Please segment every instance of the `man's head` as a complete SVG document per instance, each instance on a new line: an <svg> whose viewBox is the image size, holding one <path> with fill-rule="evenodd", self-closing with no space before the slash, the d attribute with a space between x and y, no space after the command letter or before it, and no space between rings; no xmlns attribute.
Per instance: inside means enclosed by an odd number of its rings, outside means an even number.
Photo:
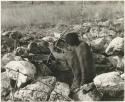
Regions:
<svg viewBox="0 0 125 102"><path fill-rule="evenodd" d="M73 33L68 33L65 38L67 44L69 44L71 46L78 46L80 43L79 36L78 38L78 33L72 32Z"/></svg>

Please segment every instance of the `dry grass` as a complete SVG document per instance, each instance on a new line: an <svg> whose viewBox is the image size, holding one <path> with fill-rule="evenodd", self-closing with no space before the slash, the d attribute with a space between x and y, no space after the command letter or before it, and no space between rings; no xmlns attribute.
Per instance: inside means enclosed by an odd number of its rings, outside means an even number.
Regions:
<svg viewBox="0 0 125 102"><path fill-rule="evenodd" d="M68 5L49 5L45 4L35 5L31 6L33 5L26 6L25 4L24 7L21 3L21 6L20 6L16 4L12 6L8 7L2 7L2 14L1 19L2 27L8 27L19 26L30 25L43 24L48 23L52 24L56 24L60 22L67 23L80 23L81 13L81 6L82 5L73 3L74 4ZM84 9L84 17L85 19L102 18L110 18L112 19L118 16L123 17L124 13L124 8L123 4L119 3L115 4L109 4L91 5L86 5L86 7Z"/></svg>

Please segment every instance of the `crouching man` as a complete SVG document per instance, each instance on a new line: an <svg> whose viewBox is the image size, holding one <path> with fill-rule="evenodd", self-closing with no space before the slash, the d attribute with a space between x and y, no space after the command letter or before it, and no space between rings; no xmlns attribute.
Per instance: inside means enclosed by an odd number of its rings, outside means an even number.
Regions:
<svg viewBox="0 0 125 102"><path fill-rule="evenodd" d="M94 77L95 77L95 71L94 62L91 50L87 43L83 42L80 41L78 37L78 34L76 33L68 33L65 38L66 42L69 46L71 51L67 52L65 56L67 60L67 62L69 66L72 70L74 76L73 81L71 88L71 91L74 91L75 89L80 87L81 85L86 84L92 82Z"/></svg>

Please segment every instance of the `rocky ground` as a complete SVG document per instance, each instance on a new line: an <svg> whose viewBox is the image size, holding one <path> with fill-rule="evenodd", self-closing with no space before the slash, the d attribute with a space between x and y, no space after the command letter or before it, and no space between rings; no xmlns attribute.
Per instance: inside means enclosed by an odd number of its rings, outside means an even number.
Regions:
<svg viewBox="0 0 125 102"><path fill-rule="evenodd" d="M2 31L1 38L2 43L1 48L2 57L1 64L1 70L2 74L1 83L2 81L1 88L2 101L9 101L13 100L20 101L58 101L62 100L67 101L74 101L72 100L79 101L108 101L112 100L123 101L124 99L124 80L125 76L124 71L124 38L123 40L124 34L124 18L120 18L111 21L109 20L104 21L92 22L86 21L88 22L83 23L82 27L79 25L73 25L69 26L64 24L51 27L41 28L41 30L36 29L36 27L29 30L11 29L7 31L5 30ZM80 39L86 41L90 45L92 49L95 62L96 70L96 77L94 78L92 83L86 84L77 89L76 93L70 93L70 87L72 82L73 76L71 69L67 65L63 59L59 60L59 56L63 56L67 47L64 41L63 43L63 38L67 32L71 32L71 31L76 32L81 32ZM58 41L57 47L54 49L56 53L52 52L51 55L51 45L56 43ZM67 30L62 37L61 36L61 32L65 32L67 28L71 28ZM61 38L61 40L57 40Z"/></svg>

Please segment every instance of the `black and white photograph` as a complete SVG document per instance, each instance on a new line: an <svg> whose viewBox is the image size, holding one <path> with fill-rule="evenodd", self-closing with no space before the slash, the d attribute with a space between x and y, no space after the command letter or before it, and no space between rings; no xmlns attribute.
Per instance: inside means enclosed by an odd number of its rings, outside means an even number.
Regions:
<svg viewBox="0 0 125 102"><path fill-rule="evenodd" d="M22 102L27 101L31 102L52 101L120 101L125 101L124 88L125 83L124 60L124 0L112 1L114 0L96 0L91 1L87 0L83 0L61 1L52 0L48 1L40 0L17 1L1 0L1 101L8 102L13 102L18 101Z"/></svg>

